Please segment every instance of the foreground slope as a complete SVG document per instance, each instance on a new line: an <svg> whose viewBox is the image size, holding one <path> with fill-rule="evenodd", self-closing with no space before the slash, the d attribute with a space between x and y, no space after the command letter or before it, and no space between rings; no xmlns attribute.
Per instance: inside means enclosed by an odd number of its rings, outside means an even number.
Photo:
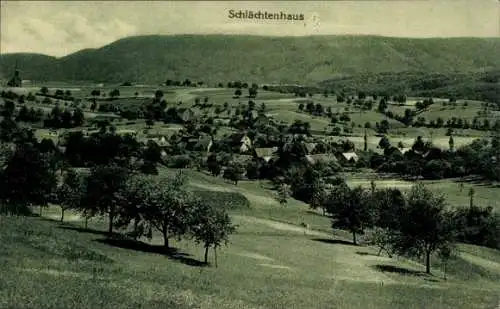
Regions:
<svg viewBox="0 0 500 309"><path fill-rule="evenodd" d="M500 60L497 56L500 49L500 39L490 38L411 39L370 36L322 36L300 37L271 37L216 35L186 35L166 36L152 35L125 38L98 49L85 50L48 62L31 70L31 64L23 60L25 56L0 55L0 72L4 75L12 74L16 58L21 68L26 70L25 79L40 80L86 80L122 82L127 80L158 83L169 79L181 79L188 78L210 82L237 80L247 80L265 83L282 82L299 83L320 81L336 77L364 73L419 71L448 73L453 72L474 72L500 68Z"/></svg>
<svg viewBox="0 0 500 309"><path fill-rule="evenodd" d="M167 257L159 253L162 239L155 235L150 243L139 246L119 241L105 242L105 220L92 219L90 230L82 230L83 224L77 214L66 214L67 223L63 224L53 221L59 215L56 206L46 210L43 218L0 217L0 308L260 308L486 308L491 309L497 307L500 276L500 255L499 251L461 244L459 254L448 266L448 280L444 282L438 259L434 259L433 276L422 274L423 266L418 262L376 255L376 249L366 246L353 246L345 239L326 231L306 231L299 226L276 221L281 215L291 219L293 212L298 214L308 206L292 199L286 209L278 205L264 183L248 182L235 186L201 173L189 171L190 185L195 188L216 191L235 191L243 194L251 201L251 209L232 209L231 215L238 228L229 245L218 250L218 268L199 266L203 256L203 248L189 241L175 242L178 252ZM310 214L319 218L312 227L328 224L327 218Z"/></svg>

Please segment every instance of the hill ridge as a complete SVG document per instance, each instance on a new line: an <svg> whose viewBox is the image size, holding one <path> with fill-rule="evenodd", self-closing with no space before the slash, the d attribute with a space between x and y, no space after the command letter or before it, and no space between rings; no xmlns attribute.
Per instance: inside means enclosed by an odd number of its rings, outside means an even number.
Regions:
<svg viewBox="0 0 500 309"><path fill-rule="evenodd" d="M191 79L214 83L240 79L268 83L315 83L338 77L372 73L408 72L421 71L440 73L474 72L500 69L500 58L494 57L500 53L500 38L405 38L370 35L327 35L286 37L250 35L183 34L179 35L142 35L123 38L101 47L81 50L60 58L45 55L24 53L0 54L0 77L7 78L12 74L17 59L24 78L32 80L92 80L100 82L122 82L126 80L142 83L158 83L170 79Z"/></svg>

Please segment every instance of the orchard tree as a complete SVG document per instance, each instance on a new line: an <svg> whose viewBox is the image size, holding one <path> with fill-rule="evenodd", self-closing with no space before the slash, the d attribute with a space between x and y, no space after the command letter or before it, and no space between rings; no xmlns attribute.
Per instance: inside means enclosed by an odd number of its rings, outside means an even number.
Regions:
<svg viewBox="0 0 500 309"><path fill-rule="evenodd" d="M164 241L164 248L167 252L170 249L169 244L169 239L173 237L179 238L184 235L189 231L189 223L191 219L193 207L191 207L192 202L192 198L188 191L184 188L188 180L181 171L171 178L169 177L152 181L146 193L141 212L144 219L149 225L157 230L162 234Z"/></svg>
<svg viewBox="0 0 500 309"><path fill-rule="evenodd" d="M243 173L244 175L245 171L244 167L240 164L236 162L231 162L226 168L223 173L223 178L226 179L231 180L236 186L243 177Z"/></svg>
<svg viewBox="0 0 500 309"><path fill-rule="evenodd" d="M91 173L87 180L86 191L83 200L83 204L86 214L95 215L93 214L108 215L108 232L111 236L113 232L113 228L119 208L119 199L118 194L125 184L126 180L130 175L130 171L123 167L113 164L100 166L92 168Z"/></svg>
<svg viewBox="0 0 500 309"><path fill-rule="evenodd" d="M449 140L449 150L452 151L454 150L454 140L452 135L450 135Z"/></svg>
<svg viewBox="0 0 500 309"><path fill-rule="evenodd" d="M406 206L399 219L399 228L393 232L394 240L393 247L395 251L402 255L407 255L419 257L424 255L427 275L431 273L431 257L432 253L446 246L453 244L456 236L456 230L452 213L448 211L444 196L434 193L423 185L421 182L412 187L408 195Z"/></svg>
<svg viewBox="0 0 500 309"><path fill-rule="evenodd" d="M286 206L287 203L289 198L290 198L291 192L290 185L289 185L285 183L281 183L279 186L277 194L277 199L281 206Z"/></svg>
<svg viewBox="0 0 500 309"><path fill-rule="evenodd" d="M359 233L364 233L365 228L372 227L374 214L373 216L369 201L369 195L367 191L361 187L358 187L351 190L347 185L343 184L333 190L328 202L330 204L328 208L333 217L332 224L332 228L348 229L352 234L353 238L353 244L357 245L356 235Z"/></svg>
<svg viewBox="0 0 500 309"><path fill-rule="evenodd" d="M56 187L56 180L53 173L50 170L49 160L44 155L40 153L36 146L30 142L17 144L15 149L5 165L5 167L0 173L0 201L6 208L6 212L13 214L29 214L29 206L34 205L40 206L40 215L44 206L48 203L53 192Z"/></svg>
<svg viewBox="0 0 500 309"><path fill-rule="evenodd" d="M312 195L310 203L310 207L313 209L321 208L324 216L326 212L325 202L328 197L329 191L328 193L326 184L322 178L318 177L313 182L311 187L312 193Z"/></svg>
<svg viewBox="0 0 500 309"><path fill-rule="evenodd" d="M236 231L236 226L233 225L229 216L225 211L214 208L205 203L200 199L192 200L191 207L194 209L192 218L189 225L190 225L191 233L196 243L202 244L205 250L204 259L205 264L208 264L208 254L210 247L214 247L215 265L217 268L217 247L219 247L223 244L228 244L230 235Z"/></svg>
<svg viewBox="0 0 500 309"><path fill-rule="evenodd" d="M117 89L115 89L113 90L109 93L110 98L111 97L112 98L116 98L120 96L120 91Z"/></svg>
<svg viewBox="0 0 500 309"><path fill-rule="evenodd" d="M147 236L149 230L148 225L144 218L144 212L145 202L147 199L148 195L153 189L152 184L154 179L152 176L140 175L134 175L128 178L123 186L119 190L117 195L119 208L115 226L119 228L127 227L133 220L134 226L133 232L129 234L135 239L142 236Z"/></svg>
<svg viewBox="0 0 500 309"><path fill-rule="evenodd" d="M69 209L77 209L81 202L83 196L84 190L84 179L78 173L73 170L69 170L64 177L63 183L58 187L56 192L57 200L61 209L61 216L60 221L63 222L64 218L65 211Z"/></svg>
<svg viewBox="0 0 500 309"><path fill-rule="evenodd" d="M376 227L375 227L370 236L370 244L375 246L379 248L379 250L376 256L380 256L381 253L385 251L389 257L390 258L392 258L394 251L392 248L393 239L393 235L390 230L386 228Z"/></svg>

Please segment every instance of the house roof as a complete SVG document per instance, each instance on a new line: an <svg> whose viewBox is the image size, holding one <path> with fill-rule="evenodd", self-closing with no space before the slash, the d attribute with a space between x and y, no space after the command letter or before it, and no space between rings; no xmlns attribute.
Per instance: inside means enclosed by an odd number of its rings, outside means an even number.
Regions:
<svg viewBox="0 0 500 309"><path fill-rule="evenodd" d="M357 161L359 159L356 153L354 152L344 152L346 153L342 153L342 156L348 161L352 160Z"/></svg>
<svg viewBox="0 0 500 309"><path fill-rule="evenodd" d="M306 148L309 154L310 153L314 150L315 146L316 148L317 143L305 143Z"/></svg>
<svg viewBox="0 0 500 309"><path fill-rule="evenodd" d="M166 146L170 145L170 144L164 136L159 137L151 138L149 140L153 141L159 145L160 146Z"/></svg>
<svg viewBox="0 0 500 309"><path fill-rule="evenodd" d="M404 148L396 148L403 154L404 154L409 151L413 149L411 148L406 147Z"/></svg>
<svg viewBox="0 0 500 309"><path fill-rule="evenodd" d="M263 158L265 157L269 157L273 156L273 155L278 149L278 147L274 147L270 148L255 148L255 152L258 158L259 157Z"/></svg>
<svg viewBox="0 0 500 309"><path fill-rule="evenodd" d="M242 143L239 149L240 149L240 152L246 152L250 149L250 145L249 145L246 143Z"/></svg>

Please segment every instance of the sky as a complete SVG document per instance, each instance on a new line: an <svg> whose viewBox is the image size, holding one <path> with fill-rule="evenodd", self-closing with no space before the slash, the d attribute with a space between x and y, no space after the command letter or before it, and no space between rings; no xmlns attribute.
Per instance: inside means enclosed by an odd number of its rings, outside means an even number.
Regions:
<svg viewBox="0 0 500 309"><path fill-rule="evenodd" d="M297 36L343 34L363 34L404 37L500 37L500 0L415 0L409 1L397 0L375 1L310 1L154 1L15 1L1 0L0 5L0 53L31 52L61 57L85 48L98 48L128 36L156 34L239 34L283 36ZM255 20L229 18L229 10L294 14L303 14L304 20Z"/></svg>

